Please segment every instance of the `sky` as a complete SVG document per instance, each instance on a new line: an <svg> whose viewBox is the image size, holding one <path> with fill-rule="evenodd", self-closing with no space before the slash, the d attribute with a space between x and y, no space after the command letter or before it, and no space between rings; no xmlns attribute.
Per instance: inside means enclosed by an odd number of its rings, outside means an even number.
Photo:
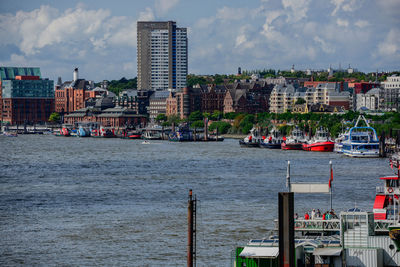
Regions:
<svg viewBox="0 0 400 267"><path fill-rule="evenodd" d="M0 66L23 66L40 67L42 75L56 81L59 76L63 81L72 79L73 68L78 67L80 78L97 81L137 77L137 38L136 21L176 21L178 27L188 28L189 63L189 73L198 74L236 74L238 67L248 70L270 68L275 69L288 70L293 66L298 70L337 68L352 67L364 72L400 70L400 0L251 0L241 1L233 0L84 0L80 1L24 0L0 0Z"/></svg>

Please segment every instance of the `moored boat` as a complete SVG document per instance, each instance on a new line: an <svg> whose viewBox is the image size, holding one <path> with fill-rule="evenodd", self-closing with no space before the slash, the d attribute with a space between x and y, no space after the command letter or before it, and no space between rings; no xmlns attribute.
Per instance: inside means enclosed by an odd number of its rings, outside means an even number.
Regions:
<svg viewBox="0 0 400 267"><path fill-rule="evenodd" d="M18 136L17 132L11 132L7 131L2 133L4 134L2 135L9 137L17 137Z"/></svg>
<svg viewBox="0 0 400 267"><path fill-rule="evenodd" d="M307 151L324 152L332 152L334 148L334 142L329 139L328 133L324 128L320 127L316 132L315 136L310 140L302 145L303 150Z"/></svg>
<svg viewBox="0 0 400 267"><path fill-rule="evenodd" d="M271 131L269 136L266 136L268 137L262 140L264 141L260 142L260 147L264 148L275 149L281 149L281 144L284 142L283 137L280 131L274 127Z"/></svg>
<svg viewBox="0 0 400 267"><path fill-rule="evenodd" d="M371 157L379 157L379 141L376 132L374 128L370 127L364 116L360 115L357 120L355 126L351 128L348 132L347 138L342 142L343 144L342 150L343 154L352 157L364 157L362 158ZM364 120L366 126L358 126L360 119Z"/></svg>
<svg viewBox="0 0 400 267"><path fill-rule="evenodd" d="M281 145L281 149L286 150L302 150L303 143L305 142L304 134L296 125L295 129L293 129L291 134L288 138L284 137Z"/></svg>
<svg viewBox="0 0 400 267"><path fill-rule="evenodd" d="M239 143L241 147L259 147L261 142L263 142L263 139L259 132L256 128L252 128L250 131L250 135L249 135L242 140L239 140Z"/></svg>

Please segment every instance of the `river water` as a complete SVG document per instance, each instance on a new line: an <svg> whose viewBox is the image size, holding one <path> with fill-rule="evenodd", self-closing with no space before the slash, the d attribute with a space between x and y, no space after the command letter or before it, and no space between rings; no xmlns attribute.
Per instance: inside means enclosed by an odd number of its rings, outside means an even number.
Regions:
<svg viewBox="0 0 400 267"><path fill-rule="evenodd" d="M241 148L237 140L227 139L223 142L197 143L176 143L165 141L153 141L149 144L143 144L141 140L134 140L62 137L33 135L21 135L16 138L0 136L0 266L29 265L57 266L61 265L84 266L182 266L186 265L187 217L187 204L188 192L191 188L198 199L197 230L197 266L231 266L231 251L237 246L246 244L250 239L267 237L278 212L277 207L278 191L286 191L285 184L287 160L291 161L292 182L329 182L329 161L332 160L334 168L333 192L333 206L336 212L355 207L372 211L376 186L382 185L378 177L393 174L386 159L352 159L333 153L327 153ZM301 214L313 208L327 210L330 206L329 195L295 195L295 212Z"/></svg>

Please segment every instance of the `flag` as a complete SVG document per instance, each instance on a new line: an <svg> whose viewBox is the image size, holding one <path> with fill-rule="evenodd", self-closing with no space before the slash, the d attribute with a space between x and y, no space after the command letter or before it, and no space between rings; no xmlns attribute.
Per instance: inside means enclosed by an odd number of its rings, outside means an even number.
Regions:
<svg viewBox="0 0 400 267"><path fill-rule="evenodd" d="M333 180L333 169L331 166L330 175L329 184L329 188L331 188L331 184Z"/></svg>
<svg viewBox="0 0 400 267"><path fill-rule="evenodd" d="M391 159L390 158L390 164L392 170L393 168L393 163Z"/></svg>

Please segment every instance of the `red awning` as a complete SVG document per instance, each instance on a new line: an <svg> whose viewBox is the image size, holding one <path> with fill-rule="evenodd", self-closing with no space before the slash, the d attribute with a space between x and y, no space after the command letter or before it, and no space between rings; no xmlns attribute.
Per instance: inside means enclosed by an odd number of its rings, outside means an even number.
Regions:
<svg viewBox="0 0 400 267"><path fill-rule="evenodd" d="M397 180L400 178L396 176L394 177L380 177L381 180Z"/></svg>
<svg viewBox="0 0 400 267"><path fill-rule="evenodd" d="M374 204L373 209L382 209L384 206L386 196L384 195L377 195L375 199L375 200Z"/></svg>

